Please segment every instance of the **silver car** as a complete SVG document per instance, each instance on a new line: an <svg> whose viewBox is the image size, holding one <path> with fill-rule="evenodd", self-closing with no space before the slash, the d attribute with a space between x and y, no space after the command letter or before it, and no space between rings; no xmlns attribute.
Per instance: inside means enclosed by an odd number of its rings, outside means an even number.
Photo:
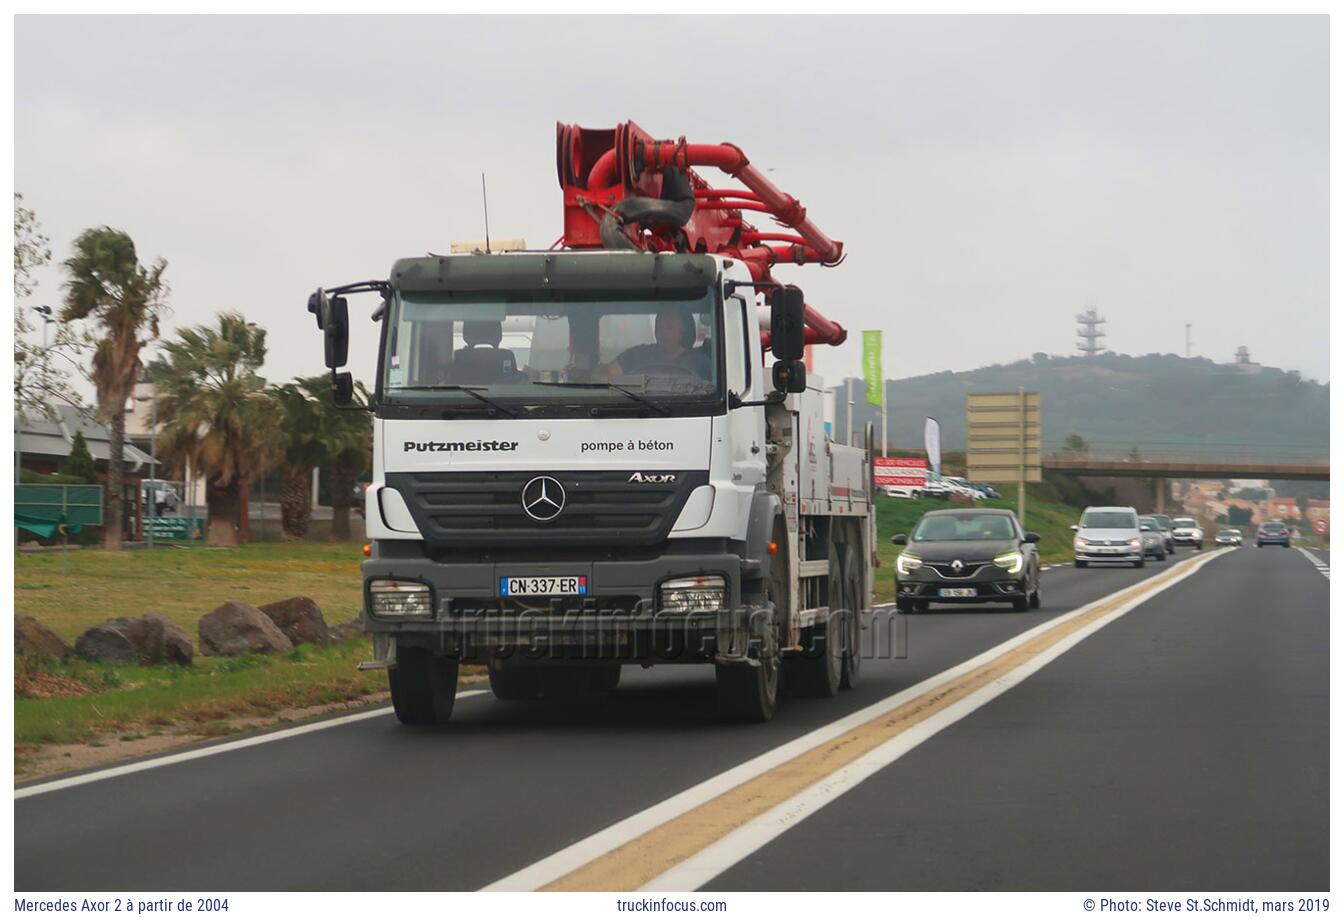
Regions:
<svg viewBox="0 0 1344 920"><path fill-rule="evenodd" d="M1161 529L1160 524L1154 516L1140 516L1139 522L1144 555L1153 557L1159 561L1164 561L1167 555L1166 541Z"/></svg>
<svg viewBox="0 0 1344 920"><path fill-rule="evenodd" d="M1079 523L1071 528L1075 531L1074 551L1076 568L1086 568L1090 563L1111 562L1125 562L1141 568L1146 563L1138 514L1133 507L1106 507L1090 507L1085 510Z"/></svg>

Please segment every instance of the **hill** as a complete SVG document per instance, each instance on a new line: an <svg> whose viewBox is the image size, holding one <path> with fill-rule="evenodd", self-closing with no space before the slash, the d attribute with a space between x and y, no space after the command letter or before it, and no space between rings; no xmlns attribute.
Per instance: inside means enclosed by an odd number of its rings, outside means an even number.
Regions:
<svg viewBox="0 0 1344 920"><path fill-rule="evenodd" d="M948 372L887 381L890 443L908 449L922 445L924 417L931 416L941 420L945 451L965 448L965 397L970 392L1014 392L1020 387L1041 393L1043 448L1057 450L1071 433L1084 437L1098 454L1122 453L1137 445L1154 453L1164 450L1241 453L1273 452L1282 457L1327 456L1329 441L1329 385L1303 379L1295 372L1266 367L1258 373L1245 373L1207 359L1158 354L1131 356L1110 353L1090 359L1037 354L1030 359L963 372ZM879 409L864 402L862 381L855 380L855 430L870 420L881 430ZM844 437L845 410L842 396L837 402L837 433Z"/></svg>

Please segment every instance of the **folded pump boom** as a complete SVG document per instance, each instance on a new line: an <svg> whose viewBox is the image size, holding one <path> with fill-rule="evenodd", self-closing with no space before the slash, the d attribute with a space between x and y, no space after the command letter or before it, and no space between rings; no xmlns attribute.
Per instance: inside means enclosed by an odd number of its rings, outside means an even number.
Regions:
<svg viewBox="0 0 1344 920"><path fill-rule="evenodd" d="M843 244L823 233L796 199L779 189L734 144L688 144L683 136L675 141L654 139L631 121L609 129L591 129L557 123L557 170L564 197L564 233L559 242L572 250L597 248L717 254L741 259L761 288L777 284L770 271L778 263L837 265L844 259ZM840 345L847 338L846 330L808 305L803 310L808 344ZM746 188L714 188L691 167L715 167L741 183ZM762 232L743 218L744 212L764 212L789 232Z"/></svg>

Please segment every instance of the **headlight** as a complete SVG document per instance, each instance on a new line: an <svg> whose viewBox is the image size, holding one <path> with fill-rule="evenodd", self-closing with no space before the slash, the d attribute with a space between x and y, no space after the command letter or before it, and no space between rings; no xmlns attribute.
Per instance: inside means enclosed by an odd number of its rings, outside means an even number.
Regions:
<svg viewBox="0 0 1344 920"><path fill-rule="evenodd" d="M724 606L726 595L726 584L723 576L713 575L704 575L672 579L662 583L660 592L661 610L682 613L720 610Z"/></svg>
<svg viewBox="0 0 1344 920"><path fill-rule="evenodd" d="M1090 544L1086 539L1079 537L1075 539L1075 550L1086 550Z"/></svg>
<svg viewBox="0 0 1344 920"><path fill-rule="evenodd" d="M1141 544L1140 538L1131 538L1128 542L1128 546L1135 549L1139 548Z"/></svg>
<svg viewBox="0 0 1344 920"><path fill-rule="evenodd" d="M993 559L994 564L1007 570L1008 574L1013 575L1018 574L1022 569L1024 562L1023 554L1019 551L1011 551L997 556Z"/></svg>
<svg viewBox="0 0 1344 920"><path fill-rule="evenodd" d="M421 582L401 581L390 579L373 579L368 584L369 601L372 615L381 618L432 618L431 592L429 586Z"/></svg>
<svg viewBox="0 0 1344 920"><path fill-rule="evenodd" d="M897 557L896 564L896 568L899 575L908 575L914 570L920 568L923 564L922 559L909 553L902 553Z"/></svg>

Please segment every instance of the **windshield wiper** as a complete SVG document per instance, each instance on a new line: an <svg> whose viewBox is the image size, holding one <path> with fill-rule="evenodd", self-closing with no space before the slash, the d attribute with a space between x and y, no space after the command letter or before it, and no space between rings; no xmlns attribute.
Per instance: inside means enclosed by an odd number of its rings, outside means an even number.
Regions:
<svg viewBox="0 0 1344 920"><path fill-rule="evenodd" d="M671 415L671 410L666 406L648 399L633 391L621 385L609 382L571 382L549 381L534 381L534 385L545 386L583 388L605 388L620 392L632 400L642 404L665 416Z"/></svg>
<svg viewBox="0 0 1344 920"><path fill-rule="evenodd" d="M492 410L514 418L518 418L518 413L482 395L476 391L487 387L481 386L458 385L431 385L398 387L397 390L410 391L458 391L463 392L477 400Z"/></svg>

